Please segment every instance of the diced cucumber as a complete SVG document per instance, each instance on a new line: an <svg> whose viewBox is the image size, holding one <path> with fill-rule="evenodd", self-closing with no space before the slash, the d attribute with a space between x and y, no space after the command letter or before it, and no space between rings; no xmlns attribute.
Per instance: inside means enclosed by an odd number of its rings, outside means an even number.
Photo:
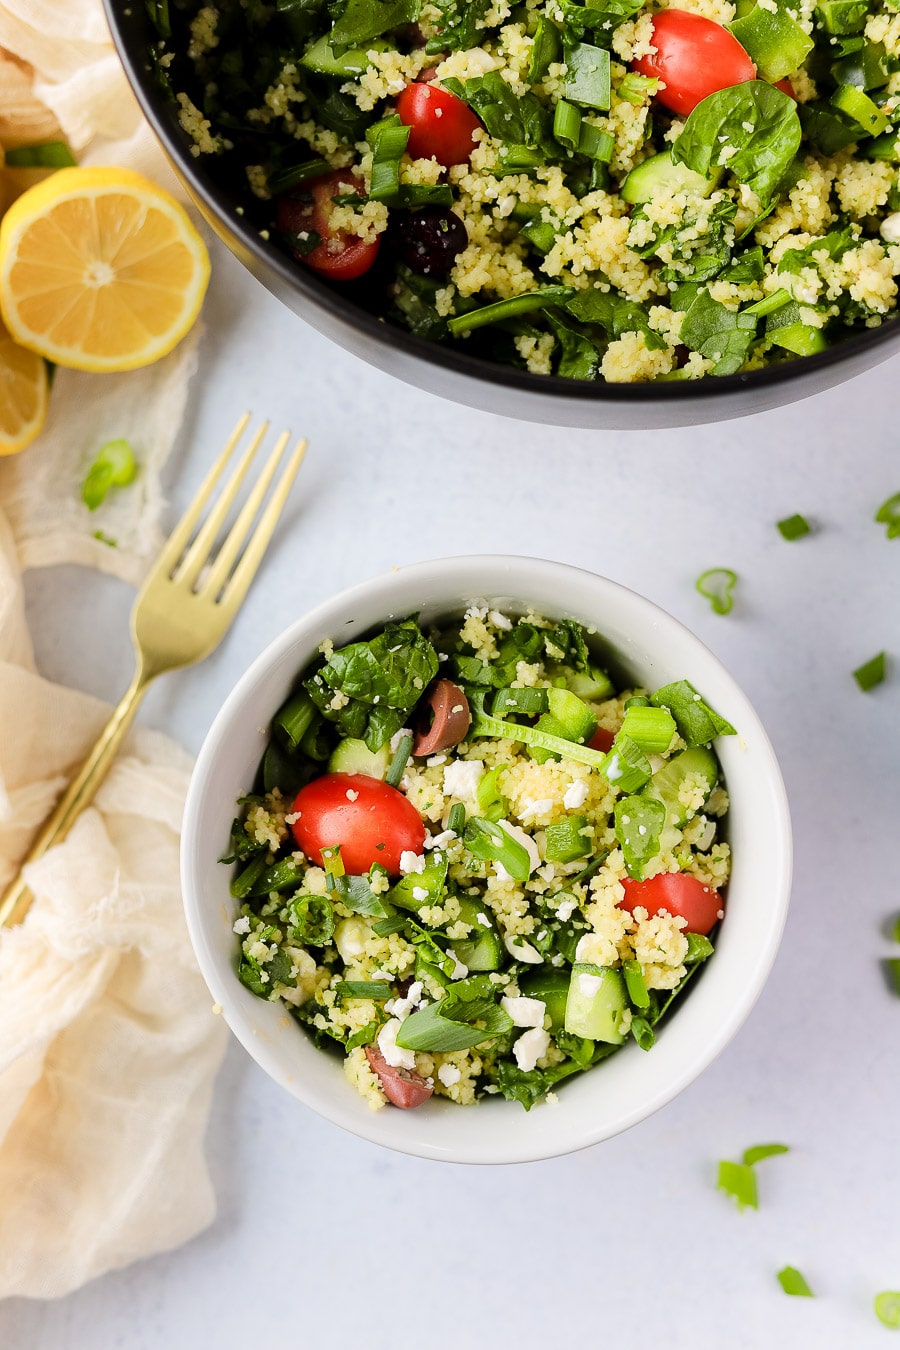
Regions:
<svg viewBox="0 0 900 1350"><path fill-rule="evenodd" d="M567 674L567 687L575 694L585 700L597 701L606 699L612 696L615 692L613 683L608 675L598 667L592 666L585 672L573 672Z"/></svg>
<svg viewBox="0 0 900 1350"><path fill-rule="evenodd" d="M583 743L590 739L596 729L597 719L585 702L576 694L567 689L551 688L548 692L549 713L565 728L566 738Z"/></svg>
<svg viewBox="0 0 900 1350"><path fill-rule="evenodd" d="M360 774L383 780L390 766L392 756L388 745L384 746L375 752L370 751L363 740L348 738L341 741L331 754L328 764L328 772L335 773Z"/></svg>
<svg viewBox="0 0 900 1350"><path fill-rule="evenodd" d="M714 753L705 746L689 747L663 764L654 774L646 790L648 795L656 797L666 808L666 825L680 829L688 820L688 810L679 799L679 794L688 776L697 775L705 784L705 799L709 796L718 782L718 764Z"/></svg>
<svg viewBox="0 0 900 1350"><path fill-rule="evenodd" d="M458 960L474 973L499 970L503 957L503 944L489 912L472 898L460 896L458 900L461 920L472 925L472 932L468 938L452 941L452 950Z"/></svg>
<svg viewBox="0 0 900 1350"><path fill-rule="evenodd" d="M543 969L527 973L519 978L518 983L523 996L543 1001L554 1031L562 1029L565 1023L566 1007L570 981L569 974L563 970Z"/></svg>
<svg viewBox="0 0 900 1350"><path fill-rule="evenodd" d="M301 58L300 65L316 74L351 79L362 74L369 67L368 50L384 51L388 49L388 44L383 40L373 40L364 48L348 48L339 55L335 53L328 40L328 35L323 35Z"/></svg>
<svg viewBox="0 0 900 1350"><path fill-rule="evenodd" d="M676 192L687 192L706 197L713 191L721 177L721 169L708 178L673 160L668 150L645 160L630 171L621 186L620 195L628 204L641 205L660 195L670 195Z"/></svg>
<svg viewBox="0 0 900 1350"><path fill-rule="evenodd" d="M621 1028L627 1002L625 981L619 971L589 963L576 963L573 967L567 995L564 1024L566 1032L592 1040L597 1040L610 1044L621 1044L625 1038Z"/></svg>

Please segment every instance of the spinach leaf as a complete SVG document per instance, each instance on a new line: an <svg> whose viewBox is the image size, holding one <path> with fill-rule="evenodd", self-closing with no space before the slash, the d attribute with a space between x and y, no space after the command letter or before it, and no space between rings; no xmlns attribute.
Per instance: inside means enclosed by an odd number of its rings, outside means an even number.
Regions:
<svg viewBox="0 0 900 1350"><path fill-rule="evenodd" d="M582 1071L582 1066L573 1059L569 1059L560 1064L547 1069L536 1069L527 1072L520 1069L511 1060L503 1059L498 1062L497 1073L497 1083L503 1096L510 1101L518 1101L527 1110L544 1097L549 1090L558 1082L571 1075Z"/></svg>
<svg viewBox="0 0 900 1350"><path fill-rule="evenodd" d="M546 317L559 345L560 355L556 372L560 377L583 380L591 380L595 378L599 364L599 354L595 344L583 334L547 313Z"/></svg>
<svg viewBox="0 0 900 1350"><path fill-rule="evenodd" d="M420 0L348 0L331 32L330 43L333 48L357 46L379 36L384 33L417 20L420 9Z"/></svg>
<svg viewBox="0 0 900 1350"><path fill-rule="evenodd" d="M718 375L734 374L742 367L755 337L757 320L753 314L735 313L710 297L706 291L701 291L695 297L686 311L680 334L681 343L714 362L712 373Z"/></svg>
<svg viewBox="0 0 900 1350"><path fill-rule="evenodd" d="M492 71L482 76L471 78L463 82L453 77L442 81L442 86L468 104L479 117L491 136L507 144L532 148L541 147L552 157L557 151L552 135L551 114L531 91L520 97L509 86L498 71Z"/></svg>
<svg viewBox="0 0 900 1350"><path fill-rule="evenodd" d="M333 879L335 896L353 913L380 919L388 917L390 912L380 898L372 889L367 876L363 875L344 875Z"/></svg>
<svg viewBox="0 0 900 1350"><path fill-rule="evenodd" d="M647 349L662 349L665 345L664 340L650 327L648 311L639 304L628 301L611 290L605 292L596 288L578 291L563 307L580 322L596 324L603 328L611 341L617 339L627 332L641 332L644 336Z"/></svg>
<svg viewBox="0 0 900 1350"><path fill-rule="evenodd" d="M758 245L748 249L733 259L730 265L720 275L720 279L736 285L753 283L762 279L765 268L765 260L762 247Z"/></svg>
<svg viewBox="0 0 900 1350"><path fill-rule="evenodd" d="M651 703L655 706L667 708L675 720L680 734L688 746L704 745L721 735L737 735L735 728L708 705L688 680L681 680L659 688L651 697Z"/></svg>
<svg viewBox="0 0 900 1350"><path fill-rule="evenodd" d="M484 17L489 7L490 0L473 0L472 4L464 0L432 0L441 17L437 22L438 34L427 42L425 51L431 54L441 54L452 51L466 50L479 46Z"/></svg>
<svg viewBox="0 0 900 1350"><path fill-rule="evenodd" d="M671 149L673 158L708 178L714 166L721 165L758 195L764 206L770 202L799 149L802 133L795 100L763 81L754 80L720 90L703 99L688 117L683 130Z"/></svg>
<svg viewBox="0 0 900 1350"><path fill-rule="evenodd" d="M590 34L594 43L609 48L614 30L625 21L634 17L643 8L643 0L599 0L595 3L579 4L569 0L559 0L567 30L574 36L581 37Z"/></svg>
<svg viewBox="0 0 900 1350"><path fill-rule="evenodd" d="M413 620L399 624L389 623L381 633L369 641L357 642L337 650L318 671L304 682L304 687L325 718L337 724L344 736L365 740L369 750L376 751L400 728L407 713L415 706L438 669L437 653Z"/></svg>

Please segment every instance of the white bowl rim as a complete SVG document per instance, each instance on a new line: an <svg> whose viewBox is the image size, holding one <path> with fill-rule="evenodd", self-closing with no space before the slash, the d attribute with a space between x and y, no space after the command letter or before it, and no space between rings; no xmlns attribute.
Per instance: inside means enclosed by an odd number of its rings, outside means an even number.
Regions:
<svg viewBox="0 0 900 1350"><path fill-rule="evenodd" d="M620 1133L662 1108L700 1075L732 1040L758 1000L775 960L786 921L792 879L792 840L788 800L779 766L767 734L750 701L719 658L679 620L635 590L586 569L526 554L451 555L394 568L335 594L294 621L256 657L229 694L210 726L196 761L185 805L182 833L181 872L184 909L189 934L200 970L231 1031L261 1068L292 1095L325 1118L357 1136L415 1156L451 1162L490 1164L536 1161L577 1151ZM372 599L384 597L380 608L384 621L389 617L392 585L401 578L445 580L456 573L474 576L502 571L512 587L520 576L521 588L509 592L527 604L528 576L537 567L555 578L564 597L567 579L586 578L603 593L624 595L634 608L636 619L660 626L692 645L698 657L731 688L733 704L739 708L741 740L750 731L765 762L764 775L771 800L775 836L768 841L777 864L771 877L769 921L737 1001L715 1026L691 1063L670 1078L665 1087L624 1111L601 1129L589 1125L560 1133L554 1144L536 1149L516 1142L514 1114L503 1149L474 1145L458 1150L434 1146L426 1139L392 1138L390 1119L420 1114L390 1110L358 1112L359 1097L341 1074L339 1082L347 1092L323 1097L285 1073L270 1045L251 1031L237 997L245 991L232 970L230 984L219 980L215 952L199 898L202 891L196 845L200 811L228 730L263 676L294 647L308 646L308 654L297 658L298 673L325 637L333 637L342 622ZM484 584L461 588L460 603L485 594ZM515 1103L502 1103L510 1113L518 1110ZM555 617L567 611L561 603ZM276 710L266 710L266 723ZM387 1116L387 1130L379 1123Z"/></svg>

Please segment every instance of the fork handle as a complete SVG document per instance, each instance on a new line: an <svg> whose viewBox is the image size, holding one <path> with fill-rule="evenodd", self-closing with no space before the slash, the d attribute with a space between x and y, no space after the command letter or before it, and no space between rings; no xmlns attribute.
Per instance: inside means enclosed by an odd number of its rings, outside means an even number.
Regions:
<svg viewBox="0 0 900 1350"><path fill-rule="evenodd" d="M90 805L108 773L117 752L132 722L150 681L140 665L128 690L115 709L89 755L44 825L19 867L16 877L0 899L0 927L21 923L34 898L22 876L22 868L45 854L51 847L65 839L79 815Z"/></svg>

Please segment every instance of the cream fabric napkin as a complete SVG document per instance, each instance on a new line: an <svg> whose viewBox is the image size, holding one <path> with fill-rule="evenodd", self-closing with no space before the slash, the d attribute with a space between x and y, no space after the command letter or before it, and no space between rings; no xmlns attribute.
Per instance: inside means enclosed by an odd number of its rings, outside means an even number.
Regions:
<svg viewBox="0 0 900 1350"><path fill-rule="evenodd" d="M183 1242L212 1221L214 1199L203 1155L203 1139L214 1077L224 1049L225 1026L211 1011L210 998L195 965L181 910L178 865L179 829L191 758L158 733L133 733L93 807L80 818L68 839L26 870L36 901L22 926L0 933L0 1296L59 1297L105 1271ZM105 721L107 709L88 696L49 683L34 672L11 533L0 514L0 887L11 879L18 859Z"/></svg>
<svg viewBox="0 0 900 1350"><path fill-rule="evenodd" d="M181 909L177 842L191 759L158 733L134 732L127 741L106 784L65 842L27 870L36 901L23 925L0 934L0 1296L58 1297L105 1272L183 1242L211 1222L215 1204L202 1150L211 1092L227 1036L194 963ZM20 567L85 562L137 582L156 549L162 498L158 474L175 440L196 358L198 329L161 363L117 377L58 370L46 430L23 454L0 464L0 888L11 878L31 839L101 729L108 712L96 700L45 681L36 673L25 618ZM30 144L64 134L82 162L121 163L145 172L172 190L176 183L141 116L112 51L99 0L0 0L0 145ZM90 514L79 500L79 486L94 455L106 439L129 438L141 468L136 483ZM97 530L117 542L113 548L93 537Z"/></svg>

